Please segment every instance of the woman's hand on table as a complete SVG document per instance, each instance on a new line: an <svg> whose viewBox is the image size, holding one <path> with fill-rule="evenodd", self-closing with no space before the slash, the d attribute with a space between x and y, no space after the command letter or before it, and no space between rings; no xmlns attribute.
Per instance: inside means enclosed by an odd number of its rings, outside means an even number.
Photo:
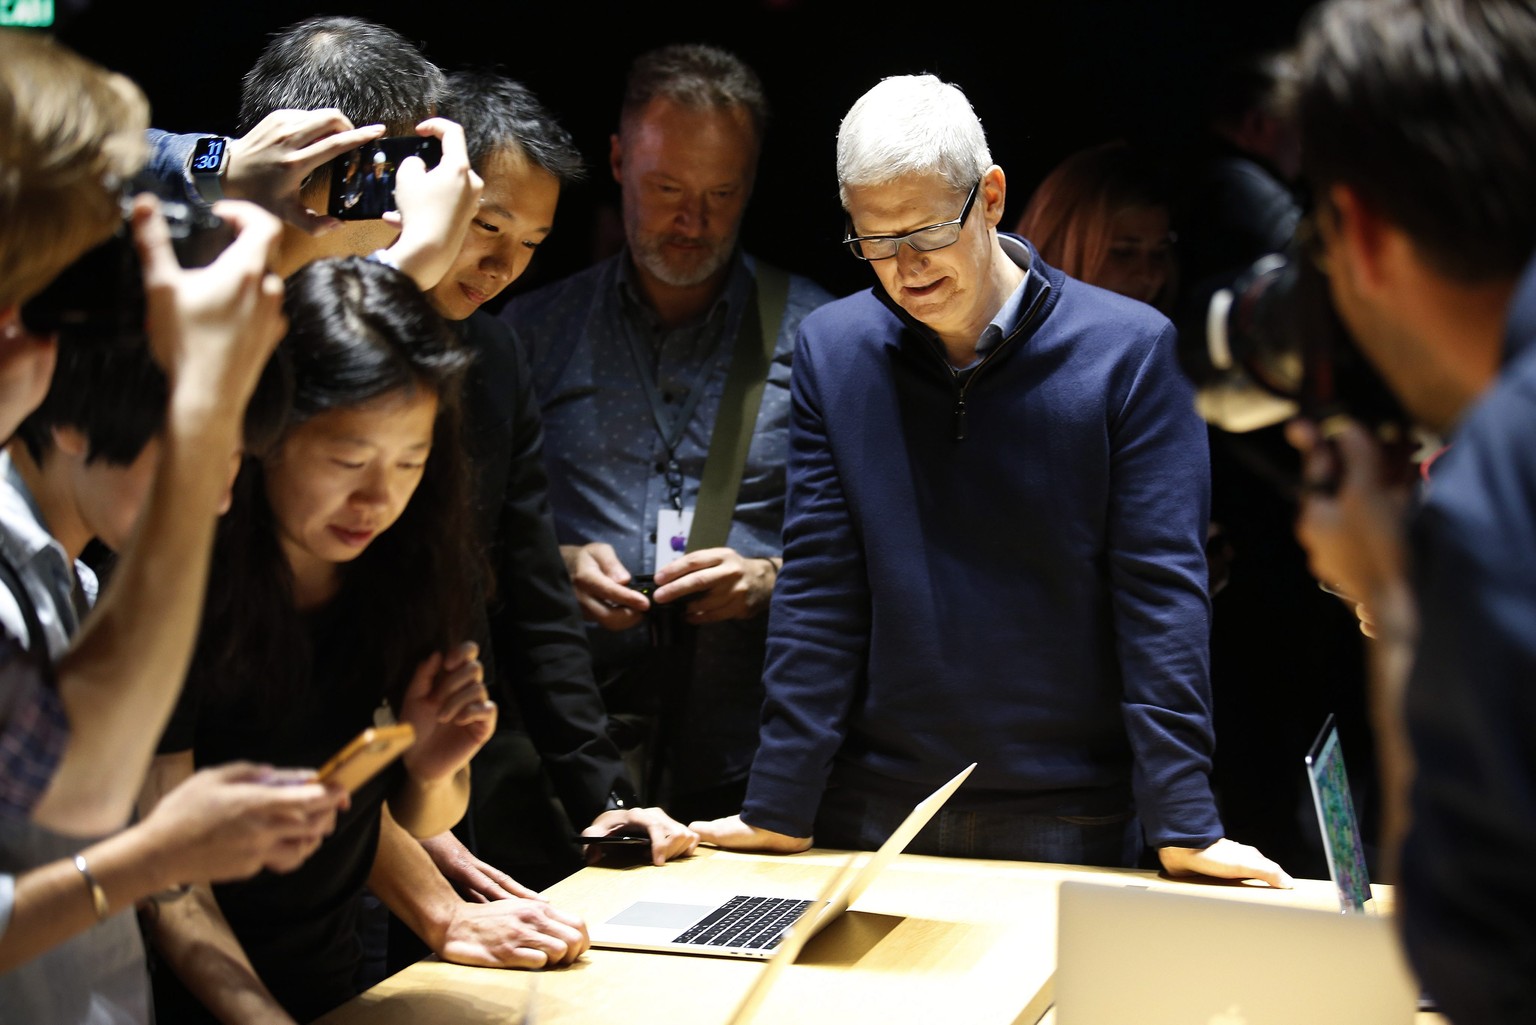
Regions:
<svg viewBox="0 0 1536 1025"><path fill-rule="evenodd" d="M1276 888L1289 889L1294 886L1293 880L1277 863L1266 857L1255 848L1224 838L1204 849L1177 847L1163 847L1158 850L1160 861L1169 876L1201 875L1229 879L1256 879Z"/></svg>
<svg viewBox="0 0 1536 1025"><path fill-rule="evenodd" d="M590 947L590 940L585 923L580 917L558 910L543 900L510 897L485 903L463 903L454 913L437 954L446 961L473 966L515 968L540 968L572 963Z"/></svg>
<svg viewBox="0 0 1536 1025"><path fill-rule="evenodd" d="M778 853L796 853L809 849L813 841L813 837L794 837L749 825L737 815L717 819L690 823L689 828L698 834L701 841L724 849Z"/></svg>
<svg viewBox="0 0 1536 1025"><path fill-rule="evenodd" d="M671 859L690 855L700 842L700 836L691 828L672 818L662 808L626 808L602 812L583 832L583 836L602 836L615 833L634 835L643 833L649 836L652 862L659 866ZM603 849L601 845L590 845L586 848L590 864L600 859Z"/></svg>

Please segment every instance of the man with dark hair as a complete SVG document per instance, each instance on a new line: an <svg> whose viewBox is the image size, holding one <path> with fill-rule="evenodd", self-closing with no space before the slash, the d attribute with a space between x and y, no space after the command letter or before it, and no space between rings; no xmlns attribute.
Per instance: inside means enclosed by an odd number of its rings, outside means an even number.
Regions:
<svg viewBox="0 0 1536 1025"><path fill-rule="evenodd" d="M444 86L444 74L424 56L418 47L387 26L354 17L318 16L296 23L277 33L243 78L238 130L247 134L274 111L337 108L358 123L383 124L389 135L409 134L420 121L432 116Z"/></svg>
<svg viewBox="0 0 1536 1025"><path fill-rule="evenodd" d="M1462 1023L1536 1021L1536 887L1528 868L1536 858L1536 452L1536 269L1528 266L1536 236L1536 8L1517 0L1334 0L1318 10L1303 34L1296 110L1305 174L1317 198L1316 225L1333 303L1356 343L1416 422L1448 440L1414 509L1369 433L1351 424L1326 444L1309 424L1291 425L1312 488L1297 528L1319 578L1354 598L1373 638L1371 662L1383 780L1389 787L1389 838L1401 835L1399 912L1412 965L1449 1019Z"/></svg>
<svg viewBox="0 0 1536 1025"><path fill-rule="evenodd" d="M151 134L151 169L162 177L180 182L189 202L225 195L255 201L285 218L275 269L284 276L321 257L376 253L426 289L439 282L456 249L439 243L469 219L474 199L463 187L463 179L471 174L457 125L433 118L444 79L440 70L394 30L360 18L325 16L302 21L277 33L243 80L240 122L243 137L224 140L227 154L217 171L198 172L192 165L197 141L218 136ZM325 215L331 178L327 161L380 136L435 135L443 141L442 161L428 172L416 158L404 160L396 175L397 218L337 221Z"/></svg>
<svg viewBox="0 0 1536 1025"><path fill-rule="evenodd" d="M520 276L552 228L561 190L584 175L581 157L569 135L525 86L497 74L465 72L450 76L441 113L463 126L471 162L485 184L476 215L453 267L428 294L435 308L455 324L476 358L465 384L467 440L475 467L477 513L497 583L491 604L488 672L511 696L496 736L476 758L473 801L478 854L534 888L548 885L581 866L569 825L593 823L588 832L605 832L622 825L647 827L653 835L653 856L660 859L692 840L685 827L656 811L636 808L634 787L606 728L606 714L593 677L591 658L556 541L543 462L543 431L525 355L504 324L479 308ZM492 898L504 888L489 865L468 863L452 876L460 885ZM540 760L568 816L568 822L547 801ZM447 872L455 853L439 840L432 851Z"/></svg>
<svg viewBox="0 0 1536 1025"><path fill-rule="evenodd" d="M79 561L89 541L98 539L115 553L127 545L159 461L158 434L165 420L166 379L143 347L90 344L67 338L44 403L22 423L0 460L0 550L22 573L55 658L62 654L96 596L97 582L91 570ZM0 593L0 621L18 635L25 635L24 616L9 590Z"/></svg>
<svg viewBox="0 0 1536 1025"><path fill-rule="evenodd" d="M800 318L830 297L812 282L768 267L739 250L737 236L754 180L768 110L761 85L753 71L726 51L702 45L676 45L643 54L632 67L609 163L621 190L627 249L588 270L512 302L502 315L528 346L546 429L551 503L565 561L583 614L598 627L588 632L609 711L623 717L619 745L633 752L647 789L681 818L721 813L738 805L756 739L767 606L779 570L790 355ZM649 597L633 586L638 575L655 578Z"/></svg>

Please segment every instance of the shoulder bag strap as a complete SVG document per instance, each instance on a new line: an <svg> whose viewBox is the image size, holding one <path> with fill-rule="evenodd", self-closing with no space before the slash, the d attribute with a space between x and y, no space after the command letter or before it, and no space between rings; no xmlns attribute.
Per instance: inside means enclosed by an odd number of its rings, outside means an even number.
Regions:
<svg viewBox="0 0 1536 1025"><path fill-rule="evenodd" d="M741 320L704 467L687 547L688 552L722 546L727 542L744 468L787 301L788 273L759 261L756 265L755 285Z"/></svg>

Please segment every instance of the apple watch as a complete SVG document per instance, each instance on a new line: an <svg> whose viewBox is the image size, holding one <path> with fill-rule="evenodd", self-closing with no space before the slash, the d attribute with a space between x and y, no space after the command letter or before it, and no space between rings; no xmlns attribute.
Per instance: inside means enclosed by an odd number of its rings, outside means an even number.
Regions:
<svg viewBox="0 0 1536 1025"><path fill-rule="evenodd" d="M221 136L208 136L197 139L189 160L188 168L194 187L205 202L212 203L223 198L223 176L227 166L229 140Z"/></svg>

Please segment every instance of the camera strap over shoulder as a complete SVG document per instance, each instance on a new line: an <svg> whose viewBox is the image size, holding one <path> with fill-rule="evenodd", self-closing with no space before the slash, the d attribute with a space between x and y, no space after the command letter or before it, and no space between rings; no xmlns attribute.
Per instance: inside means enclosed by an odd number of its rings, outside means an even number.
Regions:
<svg viewBox="0 0 1536 1025"><path fill-rule="evenodd" d="M694 515L686 549L690 552L726 545L743 473L786 305L789 280L786 271L757 261L755 282L739 325L730 364L702 474Z"/></svg>

